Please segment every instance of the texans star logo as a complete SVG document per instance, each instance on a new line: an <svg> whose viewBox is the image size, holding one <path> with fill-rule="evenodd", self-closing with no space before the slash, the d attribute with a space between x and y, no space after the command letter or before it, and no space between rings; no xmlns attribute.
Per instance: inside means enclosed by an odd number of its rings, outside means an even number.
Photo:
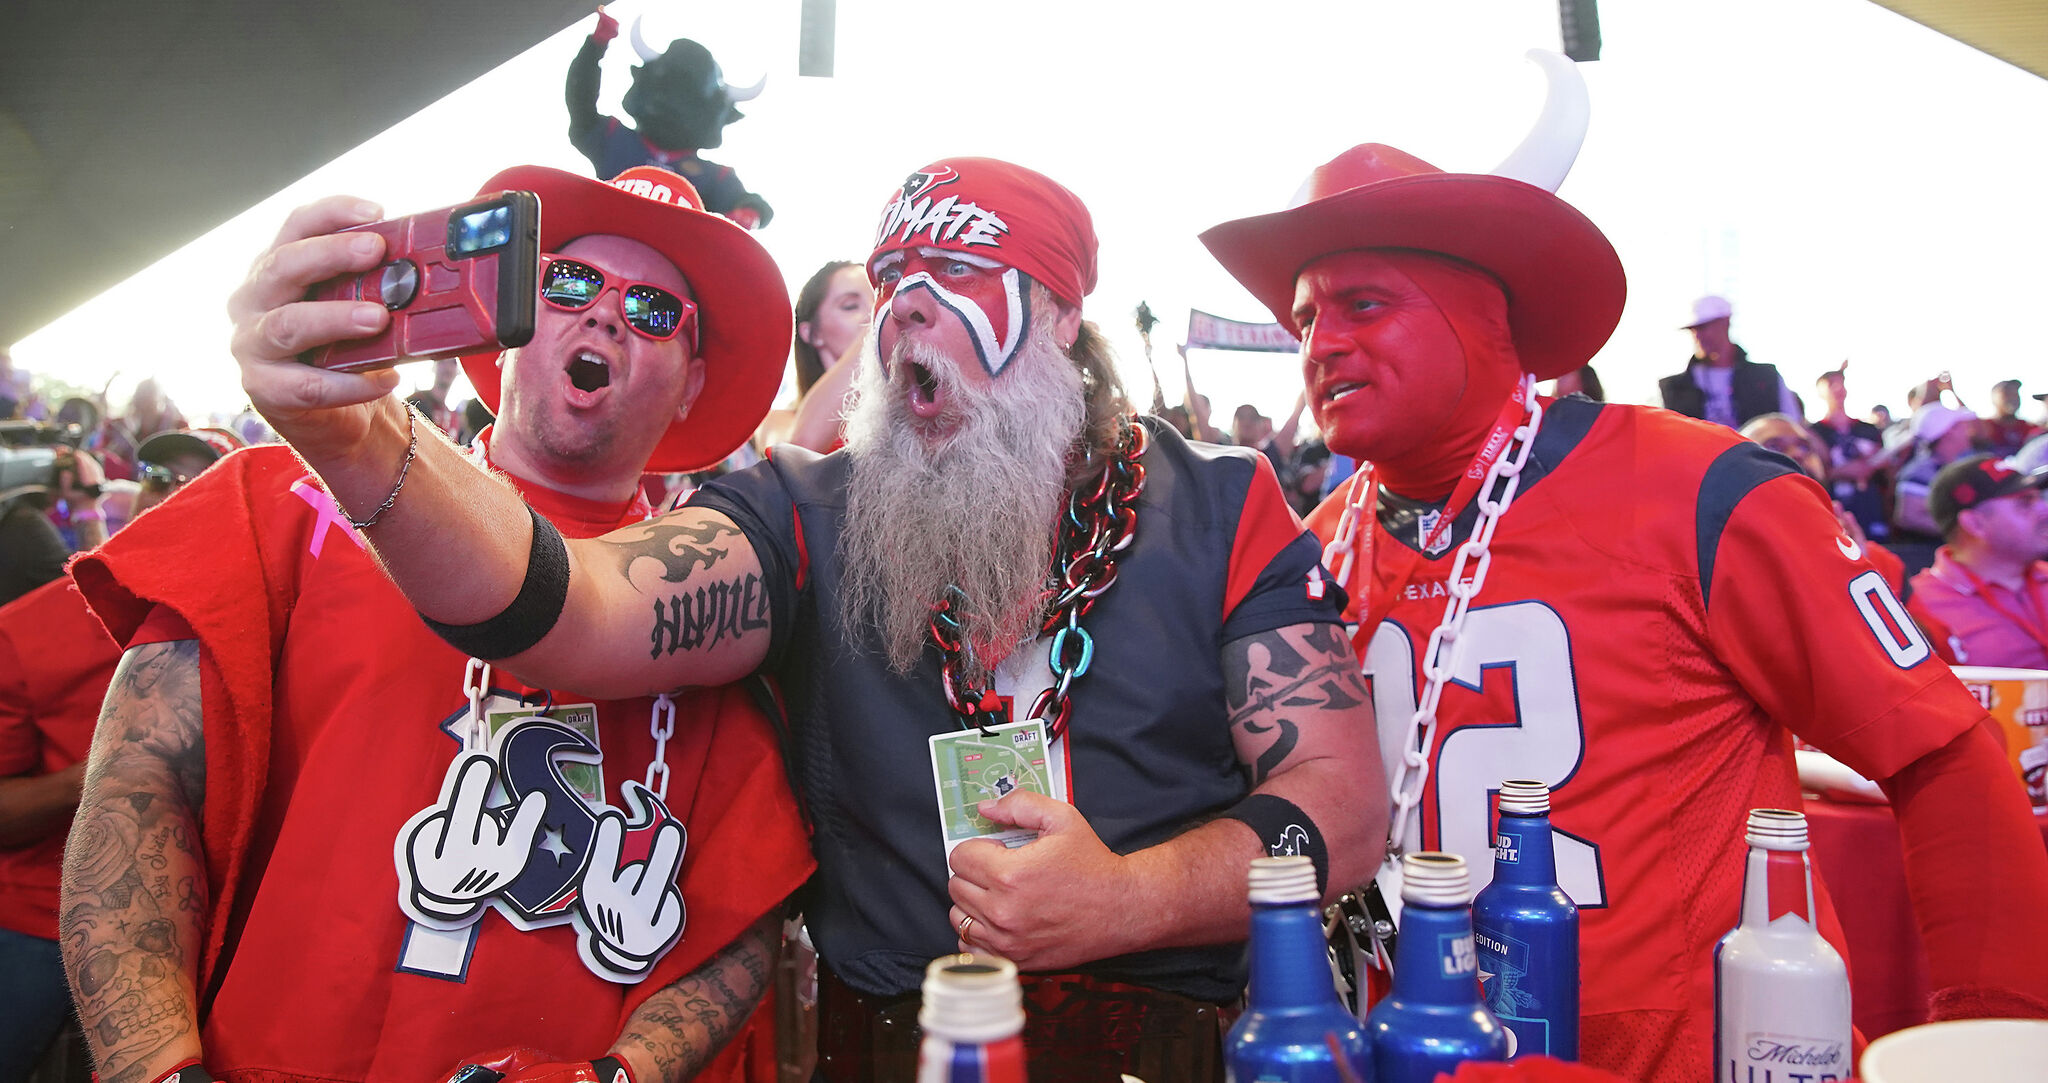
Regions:
<svg viewBox="0 0 2048 1083"><path fill-rule="evenodd" d="M958 179L957 171L949 166L940 166L932 170L914 172L907 177L902 187L902 199L906 202L912 202L940 185L950 183Z"/></svg>

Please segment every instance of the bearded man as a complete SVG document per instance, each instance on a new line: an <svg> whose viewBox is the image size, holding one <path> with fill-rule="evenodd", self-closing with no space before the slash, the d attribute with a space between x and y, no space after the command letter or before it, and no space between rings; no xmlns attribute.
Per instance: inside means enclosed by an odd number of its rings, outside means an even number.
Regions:
<svg viewBox="0 0 2048 1083"><path fill-rule="evenodd" d="M1493 793L1507 777L1548 783L1560 883L1581 907L1581 1059L1635 1079L1678 1081L1727 1076L1711 1064L1714 941L1737 923L1748 809L1800 806L1791 731L1881 782L1896 808L1940 1016L2048 1014L2048 964L2029 925L2048 901L2048 863L2022 791L1981 722L1986 715L1931 650L1809 477L1728 429L1648 408L1534 397L1532 384L1583 366L1615 328L1626 287L1618 255L1592 222L1553 195L1585 132L1582 122L1560 151L1510 160L1546 183L1446 172L1388 146L1358 145L1315 171L1295 208L1217 226L1202 237L1221 263L1303 341L1302 367L1311 405L1333 451L1359 458L1362 469L1309 518L1351 600L1355 647L1373 688L1384 756L1396 767L1393 850L1488 851ZM1842 941L1823 892L1817 922L1839 949ZM1497 1012L1516 1014L1503 982L1485 988ZM1846 1078L1852 1051L1836 1048L1830 1070Z"/></svg>
<svg viewBox="0 0 2048 1083"><path fill-rule="evenodd" d="M961 157L914 172L888 202L868 269L879 295L845 450L822 457L784 447L768 462L710 484L680 511L591 542L564 542L460 456L423 445L400 498L368 536L399 585L451 643L531 679L615 694L725 681L760 669L779 678L790 716L789 757L815 825L820 872L805 910L825 966L820 1067L828 1080L908 1079L916 1057L915 994L928 960L956 950L996 951L1028 970L1026 1043L1035 1080L1218 1079L1224 1007L1242 992L1246 863L1266 853L1306 852L1331 886L1364 877L1383 821L1367 693L1349 656L1314 541L1293 517L1262 455L1190 444L1154 420L1132 417L1099 334L1080 311L1097 273L1095 233L1081 200L1043 175L1003 162ZM242 327L244 387L352 512L384 502L405 451L402 418L361 378L311 372L283 360L346 325L347 312L294 303Z"/></svg>

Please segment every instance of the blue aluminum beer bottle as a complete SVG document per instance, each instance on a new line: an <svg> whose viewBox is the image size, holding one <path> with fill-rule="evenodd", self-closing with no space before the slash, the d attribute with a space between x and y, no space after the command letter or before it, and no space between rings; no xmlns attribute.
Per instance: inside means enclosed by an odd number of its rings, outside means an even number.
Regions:
<svg viewBox="0 0 2048 1083"><path fill-rule="evenodd" d="M1363 1029L1338 998L1328 957L1313 863L1307 856L1259 857L1250 862L1249 893L1252 912L1247 1008L1230 1030L1225 1043L1226 1083L1335 1083L1367 1079L1368 1052Z"/></svg>
<svg viewBox="0 0 2048 1083"><path fill-rule="evenodd" d="M1492 880L1474 899L1472 916L1484 1000L1491 1012L1515 1034L1515 1056L1546 1055L1571 1062L1578 1059L1579 995L1579 923L1576 905L1558 885L1549 808L1549 787L1535 780L1508 780L1501 783Z"/></svg>
<svg viewBox="0 0 2048 1083"><path fill-rule="evenodd" d="M1510 1054L1509 1033L1481 1002L1471 914L1469 872L1464 858L1440 851L1404 854L1401 868L1403 909L1396 948L1392 990L1366 1017L1375 1083L1431 1083L1439 1072L1452 1073L1465 1061L1505 1061Z"/></svg>

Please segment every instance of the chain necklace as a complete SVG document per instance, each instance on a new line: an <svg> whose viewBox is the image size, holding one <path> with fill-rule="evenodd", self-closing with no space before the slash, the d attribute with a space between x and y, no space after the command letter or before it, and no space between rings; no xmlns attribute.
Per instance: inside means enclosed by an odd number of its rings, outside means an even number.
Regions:
<svg viewBox="0 0 2048 1083"><path fill-rule="evenodd" d="M1145 466L1139 461L1149 445L1146 431L1135 417L1125 416L1116 447L1093 476L1069 492L1066 510L1059 518L1056 552L1041 601L1049 608L1037 635L1052 635L1048 661L1054 682L1038 695L1026 719L1046 718L1048 743L1064 736L1071 714L1070 686L1091 667L1095 643L1080 622L1116 580L1118 555L1128 549L1135 537L1136 503L1144 488ZM928 634L942 652L942 688L961 728L982 729L1002 722L1000 698L992 687L973 684L965 677L974 649L962 634L955 613L966 598L957 586L949 586L946 596L934 606Z"/></svg>

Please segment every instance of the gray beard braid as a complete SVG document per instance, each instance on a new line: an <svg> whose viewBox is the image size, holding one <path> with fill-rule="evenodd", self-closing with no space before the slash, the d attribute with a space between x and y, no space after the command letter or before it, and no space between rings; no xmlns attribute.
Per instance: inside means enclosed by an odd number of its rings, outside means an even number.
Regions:
<svg viewBox="0 0 2048 1083"><path fill-rule="evenodd" d="M962 676L984 685L992 665L1036 633L1043 607L1042 594L1054 547L1053 527L1065 496L1066 463L1085 420L1084 387L1076 366L1053 344L1053 305L1042 306L1018 355L983 393L961 387L957 366L979 364L973 357L955 361L927 344L899 340L887 380L870 335L853 382L856 399L845 425L851 477L840 547L844 571L842 616L849 631L873 627L892 671L902 675L914 668L925 647L932 608L957 584L967 600L954 611L969 649ZM932 372L961 423L942 447L927 448L905 396L911 381L905 361L916 361Z"/></svg>

